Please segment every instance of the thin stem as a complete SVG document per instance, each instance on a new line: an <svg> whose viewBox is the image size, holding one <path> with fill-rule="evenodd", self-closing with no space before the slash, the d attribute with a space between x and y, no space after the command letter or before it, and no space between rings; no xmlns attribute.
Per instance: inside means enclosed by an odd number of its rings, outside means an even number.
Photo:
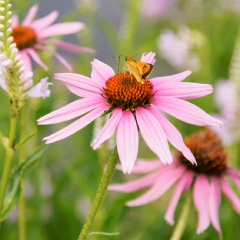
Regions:
<svg viewBox="0 0 240 240"><path fill-rule="evenodd" d="M87 237L89 230L91 227L93 223L95 217L97 213L105 193L108 185L114 172L116 165L119 159L117 151L117 149L115 148L110 158L107 168L104 173L100 183L91 209L89 213L85 223L82 229L79 237L78 240L85 240Z"/></svg>
<svg viewBox="0 0 240 240"><path fill-rule="evenodd" d="M23 180L21 183L21 192L19 200L19 213L18 217L19 233L19 240L26 240L26 220L25 214L26 216L25 198L24 194L25 184ZM21 112L20 127L20 135L21 139L23 139L26 133L27 112L27 106L23 107ZM25 144L23 144L20 149L19 156L19 165L23 163L26 159L26 151Z"/></svg>
<svg viewBox="0 0 240 240"><path fill-rule="evenodd" d="M2 211L3 203L6 190L9 178L12 161L14 153L14 143L16 134L17 118L16 116L11 118L10 129L9 135L9 139L8 148L6 152L6 156L4 164L2 176L1 180L0 195L0 214Z"/></svg>
<svg viewBox="0 0 240 240"><path fill-rule="evenodd" d="M187 224L187 220L190 212L192 200L191 199L191 192L189 191L185 204L181 213L179 217L179 219L177 223L170 239L171 240L179 240L181 237Z"/></svg>

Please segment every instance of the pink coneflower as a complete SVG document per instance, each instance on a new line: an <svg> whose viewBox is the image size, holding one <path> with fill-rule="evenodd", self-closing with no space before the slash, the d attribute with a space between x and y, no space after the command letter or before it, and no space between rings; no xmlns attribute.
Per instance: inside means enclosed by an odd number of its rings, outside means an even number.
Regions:
<svg viewBox="0 0 240 240"><path fill-rule="evenodd" d="M136 81L135 77L128 72L115 74L112 68L100 61L95 59L92 63L92 69L91 78L81 75L70 73L59 73L55 75L55 78L65 83L69 90L81 98L70 104L43 117L38 120L39 124L54 124L75 118L81 115L81 118L59 131L45 138L46 143L51 143L65 138L73 134L87 125L101 115L111 113L109 119L96 139L92 143L93 150L97 148L114 134L116 129L116 140L118 152L124 173L130 173L133 167L137 157L139 141L139 132L141 132L143 138L152 151L159 157L164 164L172 164L172 159L167 140L174 146L182 152L187 159L194 163L195 159L191 152L185 145L180 133L161 112L162 110L169 114L186 122L197 125L205 125L220 126L221 122L212 117L199 108L185 100L201 97L206 95L212 92L212 86L207 84L187 83L182 82L187 76L191 74L191 71L186 71L175 75L148 79L142 84ZM142 56L141 61L153 64L155 63L155 53L150 53Z"/></svg>
<svg viewBox="0 0 240 240"><path fill-rule="evenodd" d="M198 222L197 233L199 234L206 230L211 223L217 232L221 235L221 227L220 227L218 211L221 201L221 190L231 202L234 208L240 215L240 200L228 183L228 177L235 183L238 189L240 189L240 172L227 166L228 160L228 155L220 140L215 133L210 130L203 130L187 138L185 142L192 152L197 162L197 166L190 163L180 152L172 165L164 167L160 161L139 161L133 169L133 173L149 173L148 175L125 184L113 184L109 186L109 190L124 192L133 192L147 188L151 188L148 191L136 199L128 202L127 206L140 206L151 202L161 197L171 186L176 185L172 198L165 215L166 221L173 226L174 223L174 213L180 198L184 192L193 189L193 201L198 214Z"/></svg>
<svg viewBox="0 0 240 240"><path fill-rule="evenodd" d="M13 16L12 29L12 36L16 44L23 61L27 70L32 70L32 65L31 58L38 64L46 70L49 69L43 62L38 55L37 50L46 51L54 55L68 70L72 70L72 68L68 62L60 55L53 50L47 47L48 44L57 46L68 51L79 53L85 52L86 53L93 53L94 51L89 48L79 47L79 46L62 41L47 39L50 37L62 35L66 35L76 33L84 28L84 24L80 22L73 22L53 24L53 23L57 18L59 14L56 10L45 17L35 20L34 19L38 11L38 5L34 5L29 11L27 15L20 26L18 16Z"/></svg>

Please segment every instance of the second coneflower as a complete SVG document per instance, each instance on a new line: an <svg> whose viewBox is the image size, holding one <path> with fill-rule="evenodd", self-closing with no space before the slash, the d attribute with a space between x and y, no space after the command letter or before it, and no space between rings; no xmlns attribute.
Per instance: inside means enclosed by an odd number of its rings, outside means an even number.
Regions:
<svg viewBox="0 0 240 240"><path fill-rule="evenodd" d="M173 226L174 222L174 216L175 210L179 202L181 196L187 191L192 190L192 196L195 207L198 213L198 222L197 233L199 234L206 230L211 223L220 236L222 235L220 226L218 210L221 203L221 193L222 191L231 202L235 210L240 214L240 200L231 187L229 183L229 179L233 180L239 190L240 188L240 172L232 168L228 167L228 156L226 151L217 135L210 130L203 130L187 138L185 142L192 152L195 157L197 162L197 166L190 164L188 160L180 153L175 158L174 164L165 167L158 161L153 161L139 160L137 165L133 168L133 172L137 174L148 173L148 175L127 183L119 184L113 184L109 186L109 190L129 193L138 191L149 187L148 191L136 199L132 200L127 203L128 206L137 206L144 205L156 200L166 193L176 183L173 195L165 215L166 221Z"/></svg>
<svg viewBox="0 0 240 240"><path fill-rule="evenodd" d="M27 15L21 24L19 24L19 20L17 15L13 15L12 27L12 31L11 36L13 37L13 41L15 42L27 70L32 70L32 65L31 58L38 64L46 70L48 70L48 68L44 63L39 56L37 51L46 51L50 53L56 57L62 64L66 66L68 70L72 70L71 65L59 54L55 51L46 46L49 45L53 45L72 52L79 53L94 53L93 49L82 47L62 41L58 40L48 39L51 37L76 33L83 29L86 26L80 22L75 22L61 23L53 24L56 20L59 14L56 10L45 17L35 20L34 19L38 11L38 5L33 5L35 6L31 7Z"/></svg>
<svg viewBox="0 0 240 240"><path fill-rule="evenodd" d="M116 140L118 152L124 173L129 173L131 172L137 157L139 141L139 131L143 138L152 151L159 157L164 164L172 164L172 158L168 144L168 140L178 149L182 152L185 157L193 163L195 163L195 159L188 147L184 143L181 134L161 112L161 110L183 121L197 125L203 125L220 126L221 122L208 114L196 106L186 101L187 100L201 97L212 93L212 86L207 84L187 83L181 82L192 73L187 71L175 75L148 79L142 84L137 81L134 76L127 72L115 74L111 67L98 60L92 61L92 69L91 78L82 75L70 73L60 73L55 75L55 78L65 83L69 90L81 98L64 107L44 116L38 120L38 124L53 124L65 121L81 116L81 118L59 131L45 138L46 143L51 143L65 138L75 133L103 114L110 114L110 118L106 123L99 135L92 143L92 147L96 149L116 132ZM153 64L155 63L155 53L150 53L142 55L141 61Z"/></svg>

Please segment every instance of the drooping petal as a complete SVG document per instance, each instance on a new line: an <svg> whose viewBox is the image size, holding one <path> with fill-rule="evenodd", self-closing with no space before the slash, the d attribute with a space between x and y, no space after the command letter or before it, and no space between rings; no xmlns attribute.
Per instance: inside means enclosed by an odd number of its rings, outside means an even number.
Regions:
<svg viewBox="0 0 240 240"><path fill-rule="evenodd" d="M98 148L101 144L112 136L116 129L122 116L122 110L119 108L115 108L117 109L114 109L113 113L109 120L108 119L106 123L104 126L98 136L93 142L91 145L94 150Z"/></svg>
<svg viewBox="0 0 240 240"><path fill-rule="evenodd" d="M172 166L166 166L161 172L158 179L154 185L151 189L141 196L131 201L127 202L128 207L129 206L138 206L147 204L159 198L171 187L186 170L184 167L173 168Z"/></svg>
<svg viewBox="0 0 240 240"><path fill-rule="evenodd" d="M231 177L239 189L240 189L240 172L236 170L231 168L227 168L226 172L229 177Z"/></svg>
<svg viewBox="0 0 240 240"><path fill-rule="evenodd" d="M58 11L54 11L52 12L46 16L42 18L40 18L31 23L31 25L30 26L36 31L38 36L39 36L39 32L42 30L43 32L43 28L44 28L50 25L58 18L59 14L59 12Z"/></svg>
<svg viewBox="0 0 240 240"><path fill-rule="evenodd" d="M82 117L66 127L51 135L44 138L43 140L46 140L46 144L52 143L58 141L67 137L75 133L87 125L102 114L103 112L109 108L110 107L102 103L102 105Z"/></svg>
<svg viewBox="0 0 240 240"><path fill-rule="evenodd" d="M38 11L39 7L36 3L35 5L30 8L29 11L22 24L24 26L29 26L35 17Z"/></svg>
<svg viewBox="0 0 240 240"><path fill-rule="evenodd" d="M219 234L221 237L221 229L219 219L219 215L218 210L220 206L221 200L221 191L220 187L219 178L217 177L212 177L210 184L210 188L209 203L209 209L210 217L212 224L215 229Z"/></svg>
<svg viewBox="0 0 240 240"><path fill-rule="evenodd" d="M173 124L158 111L154 108L149 108L149 111L154 115L161 125L165 133L167 138L172 144L175 147L180 151L181 151L186 158L194 164L196 164L196 161L194 156L190 150L185 144L184 142L181 134Z"/></svg>
<svg viewBox="0 0 240 240"><path fill-rule="evenodd" d="M26 50L27 52L35 62L41 66L45 71L48 71L48 67L45 65L36 52L33 48L27 48Z"/></svg>
<svg viewBox="0 0 240 240"><path fill-rule="evenodd" d="M50 49L39 44L37 44L33 47L36 49L42 50L47 52L51 54L57 58L69 71L72 71L72 66L68 63L66 59L64 59L61 55L54 51Z"/></svg>
<svg viewBox="0 0 240 240"><path fill-rule="evenodd" d="M162 97L170 97L179 98L183 100L186 100L198 98L205 96L213 92L213 88L212 85L208 84L203 84L188 82L171 82L163 85L159 85L153 88L156 92L155 96L160 99Z"/></svg>
<svg viewBox="0 0 240 240"><path fill-rule="evenodd" d="M159 77L154 78L150 80L154 85L155 86L157 87L158 85L167 84L172 83L170 82L176 83L182 81L192 73L192 71L188 70L174 75Z"/></svg>
<svg viewBox="0 0 240 240"><path fill-rule="evenodd" d="M18 26L19 24L19 17L17 15L13 15L12 18L12 26L10 27L14 28Z"/></svg>
<svg viewBox="0 0 240 240"><path fill-rule="evenodd" d="M115 75L114 71L111 67L104 63L96 59L95 58L93 62L91 62L92 66L91 78L97 83L101 86L105 86L105 82L111 77Z"/></svg>
<svg viewBox="0 0 240 240"><path fill-rule="evenodd" d="M80 47L82 46L77 45L62 41L57 40L53 40L47 39L49 40L41 40L40 43L51 44L56 46L62 49L76 53L89 53L94 54L96 51L94 49L85 47Z"/></svg>
<svg viewBox="0 0 240 240"><path fill-rule="evenodd" d="M150 187L154 185L158 179L160 174L162 174L163 173L158 171L147 175L145 176L129 182L120 184L110 184L108 188L108 190L114 191L123 192L127 193L134 192Z"/></svg>
<svg viewBox="0 0 240 240"><path fill-rule="evenodd" d="M188 189L192 183L193 182L194 174L192 171L187 171L179 180L176 186L172 197L166 213L165 215L165 219L170 225L174 225L174 218L175 210L179 201L180 198L184 191Z"/></svg>
<svg viewBox="0 0 240 240"><path fill-rule="evenodd" d="M207 229L210 224L209 205L209 197L210 189L208 180L206 176L207 175L200 174L196 179L193 189L193 198L194 204L197 210L198 214L198 223L197 234L199 234L203 232Z"/></svg>
<svg viewBox="0 0 240 240"><path fill-rule="evenodd" d="M123 111L121 120L118 125L116 139L119 158L121 162L124 174L125 173L131 173L133 167L135 163L137 157L139 140L138 133L138 131L135 119L131 111Z"/></svg>
<svg viewBox="0 0 240 240"><path fill-rule="evenodd" d="M155 55L156 57L156 53L150 52L146 54L146 53L143 54L141 58L141 61L144 62L149 63L153 65L155 64L156 60Z"/></svg>
<svg viewBox="0 0 240 240"><path fill-rule="evenodd" d="M21 58L24 64L25 69L28 71L32 71L32 62L30 56L28 54L27 48L26 50L19 51L19 53L21 56Z"/></svg>
<svg viewBox="0 0 240 240"><path fill-rule="evenodd" d="M142 135L144 139L149 147L160 159L164 164L171 164L172 162L172 155L171 155L166 136L160 124L154 115L150 112L149 108L140 108L136 109L136 116L139 128Z"/></svg>
<svg viewBox="0 0 240 240"><path fill-rule="evenodd" d="M155 170L160 169L165 166L163 164L159 159L153 160L148 160L140 159L138 158L136 163L132 171L132 173L137 174L143 173L147 173Z"/></svg>
<svg viewBox="0 0 240 240"><path fill-rule="evenodd" d="M221 180L222 190L223 192L226 196L231 202L234 208L237 212L239 215L240 213L240 200L236 194L234 192L224 177L222 177Z"/></svg>
<svg viewBox="0 0 240 240"><path fill-rule="evenodd" d="M45 38L54 36L65 35L72 34L77 32L83 29L85 26L83 23L79 22L69 22L67 23L60 23L52 25L44 29L44 31L39 31L38 36L40 38Z"/></svg>
<svg viewBox="0 0 240 240"><path fill-rule="evenodd" d="M79 74L69 73L58 73L54 75L54 78L61 81L68 86L76 87L76 93L79 93L79 96L84 97L99 96L101 93L100 89L98 87L91 79L85 76ZM78 92L77 90L78 88L79 90ZM83 95L80 94L83 93Z"/></svg>
<svg viewBox="0 0 240 240"><path fill-rule="evenodd" d="M175 117L185 122L196 125L200 126L204 126L206 125L219 127L223 125L222 122L212 117L204 111L198 107L193 104L183 100L175 98L167 97L161 97L161 101L160 99L154 99L154 96L153 99L154 104L162 110Z"/></svg>
<svg viewBox="0 0 240 240"><path fill-rule="evenodd" d="M65 106L46 115L37 120L39 125L53 124L63 122L72 119L88 112L100 106L100 105L104 103L98 100L100 99L94 98L84 98L75 101Z"/></svg>

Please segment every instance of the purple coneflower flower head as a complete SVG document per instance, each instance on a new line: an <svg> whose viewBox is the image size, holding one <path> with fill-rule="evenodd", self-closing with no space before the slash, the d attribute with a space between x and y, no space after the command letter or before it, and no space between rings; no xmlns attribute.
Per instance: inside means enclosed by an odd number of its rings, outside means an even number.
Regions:
<svg viewBox="0 0 240 240"><path fill-rule="evenodd" d="M137 157L139 142L139 131L149 147L161 160L165 164L172 164L172 156L169 149L168 140L178 149L179 149L190 162L195 164L195 159L190 150L185 145L180 133L172 123L160 112L163 111L179 119L188 123L202 126L203 125L220 126L222 123L191 103L187 102L186 100L197 98L210 94L212 91L212 86L207 84L187 83L182 82L185 78L191 74L191 71L186 71L172 76L158 77L150 79L146 79L143 84L139 83L129 72L115 74L113 69L104 63L95 59L92 63L92 69L91 78L82 75L70 73L59 73L55 75L56 79L63 82L68 88L72 92L81 98L57 110L42 117L38 121L39 124L55 124L81 116L80 118L68 126L53 134L44 138L48 144L65 138L75 133L103 114L111 114L103 128L92 144L93 149L96 149L107 140L116 132L116 143L120 160L123 168L123 173L130 173L133 167ZM150 53L142 55L141 61L153 64L155 63L155 53Z"/></svg>
<svg viewBox="0 0 240 240"><path fill-rule="evenodd" d="M223 146L219 137L212 130L203 130L187 138L185 142L192 152L197 162L197 165L192 165L180 151L175 158L175 162L169 166L165 166L159 161L144 160L138 161L136 165L133 169L133 173L139 174L146 173L147 175L131 182L120 184L113 184L109 186L109 190L129 193L149 188L147 192L135 199L127 202L127 206L138 206L147 204L158 199L165 193L176 183L174 192L166 213L165 218L168 223L174 225L174 213L181 196L187 191L192 190L192 196L195 207L198 213L198 222L197 233L199 234L206 230L211 223L221 237L221 230L218 211L221 203L221 192L230 200L234 209L240 214L240 200L228 182L232 179L238 189L240 189L240 172L227 166L228 162L228 156L226 150Z"/></svg>
<svg viewBox="0 0 240 240"><path fill-rule="evenodd" d="M38 64L46 70L48 70L48 68L40 58L37 51L46 51L54 55L68 70L72 70L72 68L68 62L60 55L56 52L47 47L48 44L53 45L59 47L68 51L79 53L94 53L93 49L82 47L62 41L58 40L52 40L48 38L51 37L76 33L83 29L86 26L80 22L73 22L53 24L56 20L59 14L56 10L45 17L35 20L34 19L38 11L38 5L34 5L29 11L27 15L21 24L19 24L18 16L13 16L12 29L12 36L16 44L23 61L27 70L32 70L32 59Z"/></svg>

